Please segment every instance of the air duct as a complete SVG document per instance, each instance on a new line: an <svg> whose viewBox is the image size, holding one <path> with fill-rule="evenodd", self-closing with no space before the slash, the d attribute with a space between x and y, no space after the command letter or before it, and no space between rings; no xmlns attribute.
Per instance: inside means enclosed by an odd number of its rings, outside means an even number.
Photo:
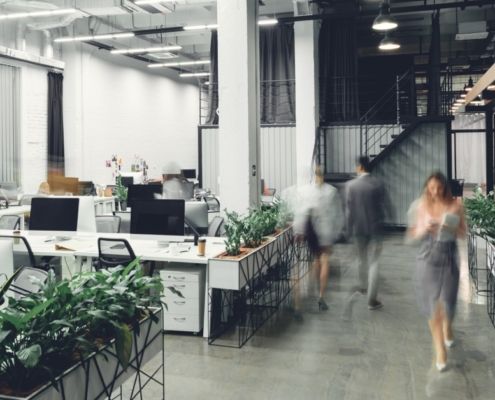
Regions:
<svg viewBox="0 0 495 400"><path fill-rule="evenodd" d="M18 20L16 24L16 37L15 41L16 45L16 49L25 52L26 50L26 31L27 21L25 20Z"/></svg>
<svg viewBox="0 0 495 400"><path fill-rule="evenodd" d="M42 31L41 31L43 39L43 57L50 59L53 59L53 37L50 31L51 30L44 30Z"/></svg>

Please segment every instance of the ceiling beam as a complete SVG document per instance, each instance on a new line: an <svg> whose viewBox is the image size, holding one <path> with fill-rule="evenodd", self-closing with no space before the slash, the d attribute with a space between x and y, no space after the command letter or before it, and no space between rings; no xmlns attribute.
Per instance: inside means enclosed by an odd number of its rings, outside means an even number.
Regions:
<svg viewBox="0 0 495 400"><path fill-rule="evenodd" d="M472 101L488 87L491 83L495 81L495 63L478 81L471 90L467 93L466 100L466 104L468 104Z"/></svg>

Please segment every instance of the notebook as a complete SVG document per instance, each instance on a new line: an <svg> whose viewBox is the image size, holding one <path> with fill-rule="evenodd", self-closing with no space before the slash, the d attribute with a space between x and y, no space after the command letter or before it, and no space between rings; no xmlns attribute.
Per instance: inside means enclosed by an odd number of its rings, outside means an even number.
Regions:
<svg viewBox="0 0 495 400"><path fill-rule="evenodd" d="M442 219L441 225L438 234L437 240L441 242L454 241L456 240L455 234L455 230L459 226L460 218L458 214L448 213L444 213ZM454 229L447 229L443 226L446 225Z"/></svg>

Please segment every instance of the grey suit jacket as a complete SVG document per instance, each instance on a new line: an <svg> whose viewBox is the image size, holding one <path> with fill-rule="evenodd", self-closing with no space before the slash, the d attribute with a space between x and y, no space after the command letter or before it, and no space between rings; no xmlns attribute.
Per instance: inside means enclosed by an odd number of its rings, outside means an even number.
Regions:
<svg viewBox="0 0 495 400"><path fill-rule="evenodd" d="M384 217L384 208L385 190L382 181L368 174L367 175L359 177L347 183L346 194L346 208L347 234L352 237L359 236L366 236L380 234L382 228Z"/></svg>

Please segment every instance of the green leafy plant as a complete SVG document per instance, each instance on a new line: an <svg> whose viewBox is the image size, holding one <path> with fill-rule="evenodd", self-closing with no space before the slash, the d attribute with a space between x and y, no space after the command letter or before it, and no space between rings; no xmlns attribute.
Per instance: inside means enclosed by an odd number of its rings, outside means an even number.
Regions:
<svg viewBox="0 0 495 400"><path fill-rule="evenodd" d="M470 199L466 198L463 199L465 208L468 225L471 231L482 237L493 240L495 239L495 202L493 198L493 192L491 192L486 196L482 194L481 190L477 189L473 189L474 197Z"/></svg>
<svg viewBox="0 0 495 400"><path fill-rule="evenodd" d="M139 334L139 321L148 315L153 322L159 322L150 307L161 305L160 298L164 288L159 277L144 277L137 259L125 268L121 266L111 269L77 274L70 280L56 281L54 273L50 271L45 284L32 277L32 283L40 288L39 293L31 294L19 300L10 297L8 307L0 312L0 392L6 389L11 392L26 393L50 380L57 389L56 377L73 365L115 338L115 349L120 364L125 370L128 365L133 343L131 327ZM182 297L173 287L168 289Z"/></svg>
<svg viewBox="0 0 495 400"><path fill-rule="evenodd" d="M122 183L121 176L119 175L117 179L117 185L114 191L114 195L117 197L118 201L123 202L127 200L127 194L128 196L127 189Z"/></svg>
<svg viewBox="0 0 495 400"><path fill-rule="evenodd" d="M251 213L243 219L243 223L242 236L244 243L247 248L254 248L258 247L263 243L266 229L266 219L264 214L267 213L260 210Z"/></svg>
<svg viewBox="0 0 495 400"><path fill-rule="evenodd" d="M239 215L235 212L230 213L226 210L224 210L227 218L227 220L224 226L227 237L227 240L225 240L226 249L228 256L236 256L240 254L241 240L242 236L242 232L244 228L244 224L242 220Z"/></svg>

